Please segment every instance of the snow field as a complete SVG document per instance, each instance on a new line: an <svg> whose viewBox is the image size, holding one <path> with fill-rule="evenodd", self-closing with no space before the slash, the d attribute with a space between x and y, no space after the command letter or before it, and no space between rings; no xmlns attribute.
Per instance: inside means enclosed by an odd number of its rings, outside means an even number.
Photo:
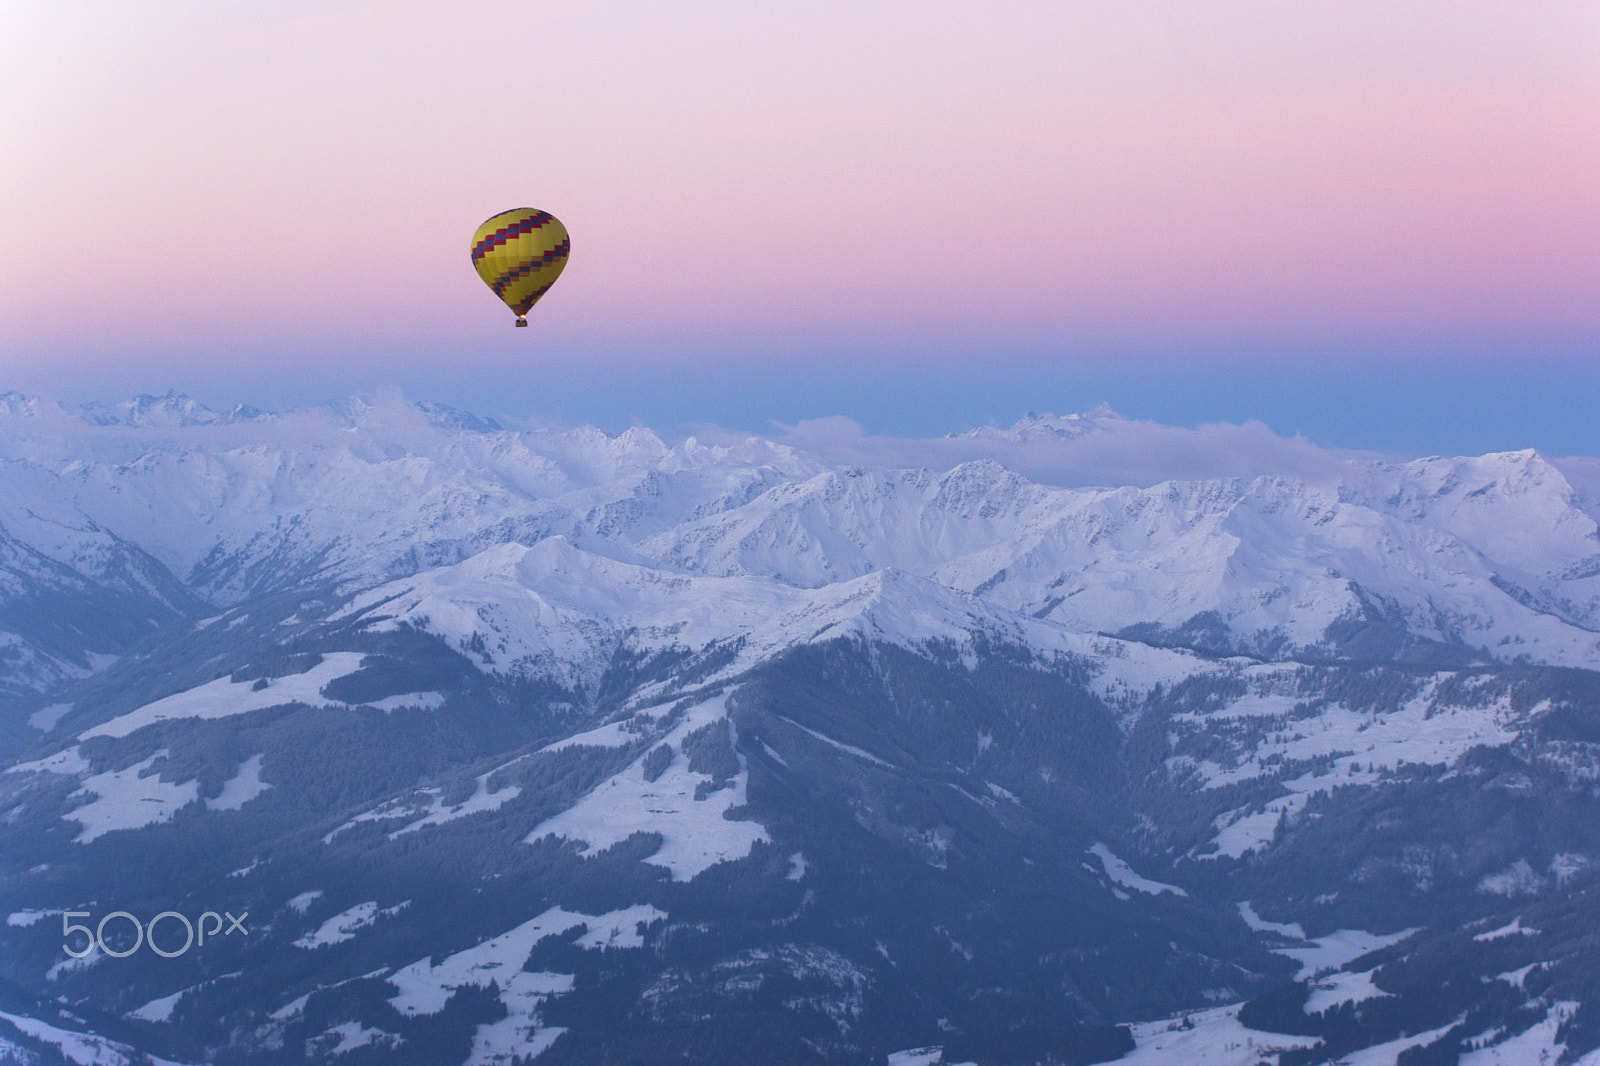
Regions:
<svg viewBox="0 0 1600 1066"><path fill-rule="evenodd" d="M180 810L199 799L199 780L177 783L164 781L153 764L170 756L169 749L161 749L139 763L124 768L90 775L91 765L74 746L47 758L11 767L8 772L44 772L81 777L81 787L68 798L91 797L91 801L62 814L63 819L78 822L82 828L74 842L86 845L109 832L139 828L168 821ZM249 757L225 783L219 796L204 800L205 809L216 811L238 810L271 787L260 779L262 754Z"/></svg>
<svg viewBox="0 0 1600 1066"><path fill-rule="evenodd" d="M54 1046L67 1061L77 1066L140 1066L147 1061L153 1066L181 1066L173 1061L141 1053L128 1046L98 1035L64 1030L35 1019L0 1011L0 1017L33 1039Z"/></svg>
<svg viewBox="0 0 1600 1066"><path fill-rule="evenodd" d="M1294 946L1270 947L1271 952L1291 957L1302 964L1294 980L1303 980L1338 970L1347 963L1369 952L1398 943L1417 932L1417 928L1406 929L1392 934L1374 934L1359 930L1342 929L1321 938L1307 939L1300 923L1276 923L1261 919L1248 902L1238 904L1240 916L1252 931L1266 933L1301 943ZM1335 975L1326 990L1331 994L1343 994L1346 986L1341 983L1347 975Z"/></svg>
<svg viewBox="0 0 1600 1066"><path fill-rule="evenodd" d="M7 918L7 926L27 928L37 924L41 919L61 914L61 910L38 910L29 909L10 913Z"/></svg>
<svg viewBox="0 0 1600 1066"><path fill-rule="evenodd" d="M313 902L324 894L321 890L310 890L299 894L287 901L286 907L294 911L298 914L305 914Z"/></svg>
<svg viewBox="0 0 1600 1066"><path fill-rule="evenodd" d="M98 736L125 737L137 730L160 721L188 718L207 720L229 717L294 702L317 706L344 706L321 696L321 689L331 681L356 672L364 656L361 652L335 652L324 656L319 664L306 672L270 680L267 686L258 690L254 681L234 682L226 676L146 705L81 733L80 740Z"/></svg>
<svg viewBox="0 0 1600 1066"><path fill-rule="evenodd" d="M478 1025L467 1065L509 1064L513 1056L536 1057L564 1032L562 1028L540 1026L537 1009L546 998L572 990L574 976L550 972L527 972L522 969L534 947L545 937L565 933L580 925L588 926L576 945L588 949L637 949L644 943L637 926L667 919L666 914L648 905L639 905L593 917L555 907L501 935L452 955L436 965L421 959L386 978L398 991L388 1002L406 1016L438 1013L457 989L470 985L485 986L495 981L508 1015L497 1022Z"/></svg>
<svg viewBox="0 0 1600 1066"><path fill-rule="evenodd" d="M1519 735L1517 718L1504 697L1485 709L1436 704L1433 684L1393 713L1354 712L1341 704L1326 708L1314 716L1297 718L1260 740L1243 761L1231 768L1207 760L1194 765L1209 789L1273 774L1272 763L1336 757L1326 770L1281 782L1288 794L1270 800L1259 811L1248 807L1224 813L1215 820L1214 852L1192 854L1193 859L1237 858L1271 844L1281 817L1297 815L1314 795L1350 785L1369 786L1378 783L1384 773L1409 763L1449 766L1475 745L1507 745ZM1213 713L1178 715L1178 720L1202 725L1290 714L1297 701L1293 696L1252 693ZM1175 770L1184 757L1172 757L1167 764Z"/></svg>
<svg viewBox="0 0 1600 1066"><path fill-rule="evenodd" d="M71 711L74 705L70 703L56 703L34 712L28 717L28 723L30 727L43 732L50 732L65 714Z"/></svg>
<svg viewBox="0 0 1600 1066"><path fill-rule="evenodd" d="M7 770L8 773L36 773L45 772L68 776L76 776L87 774L91 768L91 764L82 755L77 745L71 747L42 759L14 765Z"/></svg>
<svg viewBox="0 0 1600 1066"><path fill-rule="evenodd" d="M1369 775L1407 763L1449 765L1475 745L1498 746L1509 743L1518 736L1517 716L1503 698L1487 708L1467 708L1434 703L1435 682L1394 712L1355 712L1341 704L1327 707L1315 716L1297 718L1263 739L1239 766L1228 768L1208 761L1197 765L1208 789L1254 779L1272 772L1266 760L1273 757L1294 762L1341 755L1326 778L1332 783L1367 784L1377 779ZM1290 714L1298 701L1294 696L1252 694L1230 702L1226 707L1208 714L1184 714L1176 720L1206 724Z"/></svg>
<svg viewBox="0 0 1600 1066"><path fill-rule="evenodd" d="M539 750L538 754L553 753L573 747L593 747L607 749L623 747L640 739L640 735L626 728L629 723L625 720L612 723L574 735L547 745Z"/></svg>
<svg viewBox="0 0 1600 1066"><path fill-rule="evenodd" d="M476 777L474 794L455 806L445 806L440 799L437 790L433 790L433 797L422 817L390 833L388 838L393 839L429 826L438 825L479 813L494 811L521 794L521 786L509 785L491 792L488 786L488 780L498 769Z"/></svg>
<svg viewBox="0 0 1600 1066"><path fill-rule="evenodd" d="M1169 892L1178 897L1188 897L1187 891L1181 887L1153 881L1134 872L1128 863L1114 855L1104 844L1098 843L1088 850L1099 859L1107 877L1115 883L1145 894L1156 895Z"/></svg>
<svg viewBox="0 0 1600 1066"><path fill-rule="evenodd" d="M1304 1010L1307 1015L1318 1014L1346 1003L1359 1004L1375 998L1387 997L1391 995L1373 985L1373 971L1354 973L1336 971L1317 979L1312 985Z"/></svg>
<svg viewBox="0 0 1600 1066"><path fill-rule="evenodd" d="M1241 917L1253 932L1271 932L1295 940L1304 940L1306 936L1300 923L1279 923L1267 921L1258 916L1249 901L1239 902L1238 909Z"/></svg>
<svg viewBox="0 0 1600 1066"><path fill-rule="evenodd" d="M747 857L755 843L770 839L757 822L727 820L725 812L744 805L749 774L740 755L740 769L731 786L695 800L696 787L711 778L690 771L681 749L683 739L697 727L726 719L725 697L718 696L688 710L683 721L660 741L674 747L673 761L654 782L643 780L643 755L620 772L597 786L570 808L540 824L524 839L528 844L552 835L580 843L582 853L604 850L639 832L658 832L664 840L659 850L645 861L669 870L674 880L687 881L719 862Z"/></svg>
<svg viewBox="0 0 1600 1066"><path fill-rule="evenodd" d="M1282 1051L1313 1047L1321 1038L1265 1033L1247 1029L1238 1020L1241 1003L1184 1015L1192 1027L1184 1028L1181 1021L1172 1019L1131 1025L1136 1047L1117 1062L1128 1066L1255 1066Z"/></svg>
<svg viewBox="0 0 1600 1066"><path fill-rule="evenodd" d="M1488 942L1515 935L1530 936L1539 935L1539 931L1534 929L1521 927L1521 918L1517 917L1510 923L1494 930L1478 934L1473 937L1474 942Z"/></svg>
<svg viewBox="0 0 1600 1066"><path fill-rule="evenodd" d="M215 798L205 800L205 806L211 810L239 810L248 802L258 797L271 786L261 780L260 776L263 754L258 754L250 757L241 765L235 775L225 782L221 793Z"/></svg>
<svg viewBox="0 0 1600 1066"><path fill-rule="evenodd" d="M340 943L353 939L357 931L375 923L379 917L391 917L397 914L409 904L408 900L388 908L380 909L375 901L363 902L325 920L318 929L294 941L294 946L309 950Z"/></svg>
<svg viewBox="0 0 1600 1066"><path fill-rule="evenodd" d="M1340 1060L1343 1066L1394 1066L1400 1054L1411 1049L1433 1043L1449 1032L1462 1018L1457 1018L1454 1022L1436 1029L1401 1038L1351 1053Z"/></svg>
<svg viewBox="0 0 1600 1066"><path fill-rule="evenodd" d="M888 1066L977 1066L973 1063L944 1063L942 1047L934 1046L889 1053L888 1058Z"/></svg>
<svg viewBox="0 0 1600 1066"><path fill-rule="evenodd" d="M324 836L323 843L330 843L338 834L366 822L389 821L408 818L413 820L387 834L391 840L427 827L439 825L475 814L495 811L521 794L521 786L510 785L491 791L487 782L497 773L523 760L527 756L520 756L477 776L473 794L458 804L448 805L442 800L443 789L439 787L421 788L406 796L389 800L370 810L359 813ZM540 751L557 750L557 745Z"/></svg>
<svg viewBox="0 0 1600 1066"><path fill-rule="evenodd" d="M1397 943L1418 932L1416 927L1390 934L1380 935L1358 930L1339 930L1327 936L1306 941L1305 946L1272 948L1273 953L1284 955L1302 963L1294 979L1302 980L1338 969L1353 960L1372 951Z"/></svg>
<svg viewBox="0 0 1600 1066"><path fill-rule="evenodd" d="M83 828L73 842L85 845L111 831L133 829L170 820L175 812L198 799L199 781L175 784L162 781L159 772L151 773L154 762L169 756L168 749L161 749L139 763L121 770L110 771L85 778L82 787L71 796L93 796L92 802L68 811L62 818L78 822Z"/></svg>
<svg viewBox="0 0 1600 1066"><path fill-rule="evenodd" d="M1496 1045L1469 1051L1461 1056L1457 1066L1531 1066L1535 1064L1556 1063L1565 1050L1565 1042L1557 1039L1557 1031L1576 1011L1579 1005L1575 1002L1563 1001L1553 1004L1545 1018L1525 1031ZM1582 1064L1600 1062L1600 1052L1592 1052L1577 1061Z"/></svg>
<svg viewBox="0 0 1600 1066"><path fill-rule="evenodd" d="M367 1027L352 1021L328 1029L322 1035L307 1042L307 1056L311 1056L314 1047L329 1056L338 1056L369 1045L383 1046L393 1049L405 1043L398 1035Z"/></svg>
<svg viewBox="0 0 1600 1066"><path fill-rule="evenodd" d="M166 996L155 999L128 1013L127 1017L144 1021L165 1023L169 1021L178 1002L190 989L184 988Z"/></svg>
<svg viewBox="0 0 1600 1066"><path fill-rule="evenodd" d="M1545 969L1550 964L1546 962L1537 962L1519 968L1515 970L1504 972L1496 975L1496 979L1510 984L1519 989L1523 989L1527 978L1533 971Z"/></svg>

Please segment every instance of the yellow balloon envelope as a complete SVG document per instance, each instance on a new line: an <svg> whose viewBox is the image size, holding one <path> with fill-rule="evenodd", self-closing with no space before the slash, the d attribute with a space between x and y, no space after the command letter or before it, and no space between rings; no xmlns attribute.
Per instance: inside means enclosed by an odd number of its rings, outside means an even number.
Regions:
<svg viewBox="0 0 1600 1066"><path fill-rule="evenodd" d="M472 239L471 256L479 276L517 315L516 326L527 326L525 315L559 277L567 262L570 246L569 234L563 224L547 212L529 208L501 212L479 226Z"/></svg>

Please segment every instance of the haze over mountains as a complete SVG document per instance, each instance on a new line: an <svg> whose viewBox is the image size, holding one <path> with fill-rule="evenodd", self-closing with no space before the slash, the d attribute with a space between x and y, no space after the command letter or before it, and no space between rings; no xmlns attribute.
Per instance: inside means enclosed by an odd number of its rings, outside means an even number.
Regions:
<svg viewBox="0 0 1600 1066"><path fill-rule="evenodd" d="M1600 1043L1592 864L1600 845L1600 461L1523 452L1403 462L1326 450L1252 426L1175 430L1099 410L922 441L881 440L832 420L756 435L547 429L516 432L441 405L353 401L285 414L211 411L177 395L74 408L12 393L0 397L0 756L0 1050L23 1061L512 1062L939 1061L956 1061L1325 1061L1358 1051L1376 1061L1525 1061L1491 1055L1588 1054ZM56 926L61 911L197 914L230 905L259 925L184 955L67 958Z"/></svg>

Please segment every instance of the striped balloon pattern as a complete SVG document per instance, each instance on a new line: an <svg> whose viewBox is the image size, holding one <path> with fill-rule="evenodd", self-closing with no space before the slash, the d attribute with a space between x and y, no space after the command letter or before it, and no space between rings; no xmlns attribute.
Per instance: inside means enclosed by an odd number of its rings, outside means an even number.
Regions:
<svg viewBox="0 0 1600 1066"><path fill-rule="evenodd" d="M471 254L475 269L486 284L517 316L517 326L526 326L525 316L557 279L567 263L570 247L569 235L563 224L548 212L529 208L520 208L496 214L479 226L472 239Z"/></svg>

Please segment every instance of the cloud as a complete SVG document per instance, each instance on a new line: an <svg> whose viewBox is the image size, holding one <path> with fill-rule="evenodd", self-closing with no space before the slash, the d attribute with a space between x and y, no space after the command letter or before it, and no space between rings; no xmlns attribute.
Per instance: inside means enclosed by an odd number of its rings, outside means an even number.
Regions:
<svg viewBox="0 0 1600 1066"><path fill-rule="evenodd" d="M1336 481L1353 460L1381 458L1371 453L1320 448L1303 437L1282 438L1260 422L1202 425L1192 429L1124 418L1106 405L1082 415L1030 415L1008 429L990 427L929 439L901 439L867 434L852 418L836 417L808 420L780 428L770 439L832 464L878 467L913 467L944 470L971 460L992 460L1038 483L1064 487L1129 485L1146 486L1164 481L1284 475L1315 483Z"/></svg>

